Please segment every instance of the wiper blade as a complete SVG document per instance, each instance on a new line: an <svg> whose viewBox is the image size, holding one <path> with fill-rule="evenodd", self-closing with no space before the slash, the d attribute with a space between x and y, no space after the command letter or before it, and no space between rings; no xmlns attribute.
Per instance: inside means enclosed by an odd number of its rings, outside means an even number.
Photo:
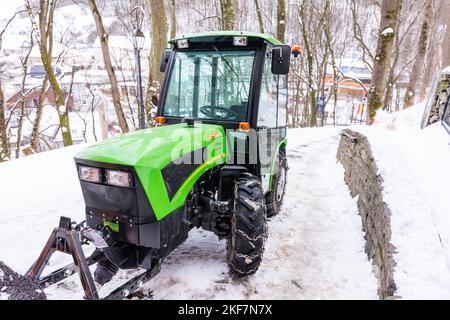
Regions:
<svg viewBox="0 0 450 320"><path fill-rule="evenodd" d="M227 65L232 71L236 76L239 80L239 76L231 65L228 61L217 48L215 45L212 45L212 46L217 53L218 53L220 57Z"/></svg>

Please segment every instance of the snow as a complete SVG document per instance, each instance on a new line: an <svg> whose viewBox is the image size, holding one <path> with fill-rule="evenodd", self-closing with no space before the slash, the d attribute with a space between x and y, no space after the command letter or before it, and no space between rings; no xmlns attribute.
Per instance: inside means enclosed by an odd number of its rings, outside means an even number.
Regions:
<svg viewBox="0 0 450 320"><path fill-rule="evenodd" d="M393 258L397 263L394 274L394 280L398 287L396 294L406 299L450 299L450 275L449 271L450 261L450 219L448 205L448 181L450 181L450 171L446 170L450 161L450 138L440 122L420 131L420 120L423 112L424 102L411 108L392 114L380 111L377 115L376 124L372 127L355 127L369 138L373 154L384 181L383 197L391 210L392 244L397 248Z"/></svg>
<svg viewBox="0 0 450 320"><path fill-rule="evenodd" d="M336 59L336 65L341 73L348 77L362 79L371 79L371 72L367 67L362 60L358 59L350 58L342 58L340 59ZM331 63L327 67L327 73L332 75L333 71Z"/></svg>
<svg viewBox="0 0 450 320"><path fill-rule="evenodd" d="M133 39L131 36L109 35L105 34L104 33L103 38L108 38L108 43L110 50L120 49L133 51L134 50ZM100 37L97 37L93 44L94 49L95 48L101 48L101 42L99 38ZM150 41L145 41L144 44L144 50L149 50L150 48Z"/></svg>
<svg viewBox="0 0 450 320"><path fill-rule="evenodd" d="M390 35L394 33L394 31L392 27L388 27L386 28L382 31L381 35L385 37Z"/></svg>
<svg viewBox="0 0 450 320"><path fill-rule="evenodd" d="M343 180L343 167L335 161L339 136L337 128L327 127L319 129L296 129L289 132L288 156L290 169L286 196L282 212L269 221L269 236L263 261L259 271L245 280L235 280L230 277L226 261L225 241L219 241L214 234L200 230L192 230L188 240L169 256L163 263L161 273L143 287L143 298L155 299L377 299L377 283L364 250L364 241L360 217L357 212L356 199L352 199ZM61 215L68 216L78 221L84 220L84 204L72 156L86 145L78 145L71 147L34 155L0 164L0 177L5 183L0 184L0 196L2 203L0 210L0 243L9 243L0 247L0 259L20 273L25 272L34 261ZM78 278L75 274L59 285L45 289L49 299L81 299L83 294ZM104 295L140 271L121 271L113 281L100 288L100 295ZM50 263L50 269L55 269L68 260L67 256L57 255Z"/></svg>
<svg viewBox="0 0 450 320"><path fill-rule="evenodd" d="M72 156L85 146L78 145L45 153L37 154L0 164L0 175L2 183L0 185L0 198L2 202L0 210L0 259L14 270L22 274L27 271L42 249L52 230L58 224L60 215L68 216L79 221L83 220L84 205L79 185L74 182L78 179Z"/></svg>

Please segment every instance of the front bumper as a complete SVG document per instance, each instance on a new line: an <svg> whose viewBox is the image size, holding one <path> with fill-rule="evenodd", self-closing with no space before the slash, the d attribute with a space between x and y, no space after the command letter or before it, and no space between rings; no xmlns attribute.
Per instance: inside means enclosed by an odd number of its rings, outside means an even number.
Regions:
<svg viewBox="0 0 450 320"><path fill-rule="evenodd" d="M133 180L133 186L129 188L113 186L103 183L94 183L80 180L82 192L86 207L86 219L87 225L93 228L97 228L101 226L109 226L115 240L140 246L155 248L160 248L165 246L168 240L165 232L167 221L172 219L165 219L158 221L154 213L140 181L133 167L111 164L79 159L75 159L76 166L85 165L102 169L102 176L105 169L113 169L131 172Z"/></svg>

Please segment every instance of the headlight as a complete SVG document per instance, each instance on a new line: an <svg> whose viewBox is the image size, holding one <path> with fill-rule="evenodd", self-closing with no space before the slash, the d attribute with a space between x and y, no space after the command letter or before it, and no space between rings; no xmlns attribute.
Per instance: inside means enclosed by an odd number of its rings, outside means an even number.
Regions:
<svg viewBox="0 0 450 320"><path fill-rule="evenodd" d="M79 166L79 176L80 180L99 183L100 181L101 183L101 172L99 168L89 167L83 166Z"/></svg>
<svg viewBox="0 0 450 320"><path fill-rule="evenodd" d="M116 170L106 170L106 183L111 185L123 187L131 187L131 174L128 172Z"/></svg>

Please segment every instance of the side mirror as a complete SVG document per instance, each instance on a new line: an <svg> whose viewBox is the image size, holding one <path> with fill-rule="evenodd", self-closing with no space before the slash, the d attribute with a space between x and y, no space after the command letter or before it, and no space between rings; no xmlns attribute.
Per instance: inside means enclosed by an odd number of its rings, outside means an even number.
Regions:
<svg viewBox="0 0 450 320"><path fill-rule="evenodd" d="M173 51L172 49L166 48L165 50L164 48L162 59L160 65L160 72L165 73L167 68L168 63L171 55Z"/></svg>
<svg viewBox="0 0 450 320"><path fill-rule="evenodd" d="M288 74L289 73L290 63L290 58L291 50L290 46L286 45L281 45L277 46L274 46L272 50L272 63L271 70L273 74L284 75Z"/></svg>

